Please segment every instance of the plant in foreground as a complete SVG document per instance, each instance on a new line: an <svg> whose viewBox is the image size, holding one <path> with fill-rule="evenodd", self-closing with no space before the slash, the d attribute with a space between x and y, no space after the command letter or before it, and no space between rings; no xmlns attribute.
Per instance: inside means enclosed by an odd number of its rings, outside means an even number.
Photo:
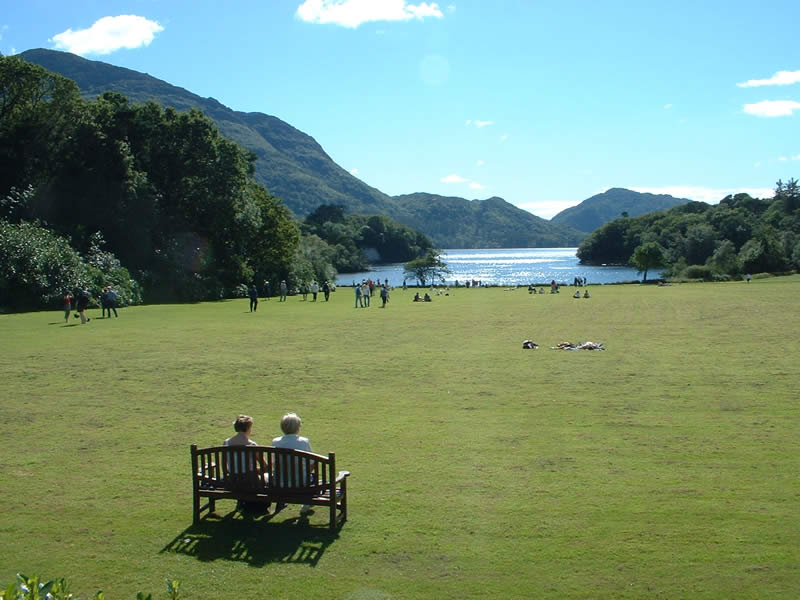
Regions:
<svg viewBox="0 0 800 600"><path fill-rule="evenodd" d="M83 598L76 596L69 591L68 584L64 578L54 579L43 583L39 576L28 577L22 574L17 574L15 582L0 590L0 600L84 600ZM167 579L167 595L170 600L179 600L179 593L180 581ZM153 600L152 594L145 594L139 591L136 596L136 600ZM90 600L104 600L105 596L102 591L98 591Z"/></svg>

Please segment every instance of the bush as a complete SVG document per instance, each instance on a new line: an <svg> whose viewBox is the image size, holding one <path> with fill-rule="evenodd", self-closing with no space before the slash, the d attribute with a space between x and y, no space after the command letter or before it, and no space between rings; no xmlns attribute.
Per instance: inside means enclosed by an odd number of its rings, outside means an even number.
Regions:
<svg viewBox="0 0 800 600"><path fill-rule="evenodd" d="M0 220L0 305L15 308L43 308L60 302L65 290L89 284L88 269L78 253L71 246L68 240L35 224L23 222L15 225Z"/></svg>
<svg viewBox="0 0 800 600"><path fill-rule="evenodd" d="M688 279L700 279L706 281L712 281L714 278L714 274L710 266L704 265L691 265L686 268L683 273L682 276Z"/></svg>

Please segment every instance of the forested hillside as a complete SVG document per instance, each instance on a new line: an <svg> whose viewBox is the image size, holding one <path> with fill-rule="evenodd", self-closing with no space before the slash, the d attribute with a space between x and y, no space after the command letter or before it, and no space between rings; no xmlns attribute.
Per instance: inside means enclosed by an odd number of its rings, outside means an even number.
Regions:
<svg viewBox="0 0 800 600"><path fill-rule="evenodd" d="M359 180L334 162L313 138L279 119L259 112L245 113L230 109L212 98L204 98L146 74L83 58L69 53L38 49L21 53L23 58L76 81L84 97L91 100L109 90L121 93L133 103L145 103L151 101L183 111L195 108L213 120L221 134L254 153L254 177L299 217L307 216L321 205L340 205L348 214L383 215L423 232L439 247L543 247L573 245L585 237L566 226L552 224L497 198L473 201L422 194L391 197ZM439 217L446 217L450 222L442 223ZM477 220L484 217L488 220L484 224Z"/></svg>
<svg viewBox="0 0 800 600"><path fill-rule="evenodd" d="M396 196L395 199L409 215L404 222L427 233L441 248L476 248L567 247L576 245L586 236L569 227L556 225L517 208L500 198L490 198L486 200L467 200L456 197L447 197L431 194L417 193L406 195Z"/></svg>
<svg viewBox="0 0 800 600"><path fill-rule="evenodd" d="M694 202L678 206L667 211L647 214L639 217L614 219L596 231L580 244L578 254L581 262L589 264L629 264L638 247L647 246L649 258L639 267L652 268L666 265L668 274L678 277L713 279L739 276L744 273L779 272L800 268L800 185L793 179L786 183L778 182L774 199L755 199L746 194L729 195L717 205Z"/></svg>
<svg viewBox="0 0 800 600"><path fill-rule="evenodd" d="M569 226L582 232L590 233L608 222L621 216L635 217L651 212L666 210L678 205L688 203L690 199L678 198L668 195L656 195L648 193L642 193L622 188L611 188L605 192L591 197L577 205L560 212L551 219L552 223Z"/></svg>
<svg viewBox="0 0 800 600"><path fill-rule="evenodd" d="M114 285L123 304L145 301L218 299L243 294L246 283L285 279L292 288L313 280L333 279L337 267L358 261L361 269L371 260L410 260L424 253L432 244L422 235L384 217L351 217L352 225L330 244L318 235L301 236L300 228L284 204L253 179L255 156L220 134L211 120L195 109L183 113L154 103L134 104L119 93L107 92L87 102L74 82L19 58L0 56L0 306L29 308L53 305L66 290L87 286L96 295L107 285Z"/></svg>

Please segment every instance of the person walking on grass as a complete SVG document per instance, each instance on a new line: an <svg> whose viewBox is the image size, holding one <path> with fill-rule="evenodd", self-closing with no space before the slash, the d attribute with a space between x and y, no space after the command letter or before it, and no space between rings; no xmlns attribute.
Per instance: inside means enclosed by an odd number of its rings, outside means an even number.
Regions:
<svg viewBox="0 0 800 600"><path fill-rule="evenodd" d="M331 288L330 282L327 280L323 283L322 289L324 296L326 302L330 301L329 300Z"/></svg>
<svg viewBox="0 0 800 600"><path fill-rule="evenodd" d="M312 282L310 287L312 296L312 301L315 302L317 301L317 296L319 291L319 287L318 283L314 280Z"/></svg>
<svg viewBox="0 0 800 600"><path fill-rule="evenodd" d="M66 290L63 299L63 304L65 323L67 323L72 309L73 296L69 290Z"/></svg>
<svg viewBox="0 0 800 600"><path fill-rule="evenodd" d="M254 282L250 287L248 291L249 298L250 302L250 312L256 312L258 304L258 291Z"/></svg>
<svg viewBox="0 0 800 600"><path fill-rule="evenodd" d="M92 319L86 316L85 312L88 307L90 300L90 292L86 289L81 289L78 293L76 301L76 310L77 312L76 317L79 316L82 324L85 324Z"/></svg>
<svg viewBox="0 0 800 600"><path fill-rule="evenodd" d="M381 308L385 308L386 305L389 299L388 285L384 284L381 288L380 293L382 304Z"/></svg>
<svg viewBox="0 0 800 600"><path fill-rule="evenodd" d="M362 289L360 285L356 285L354 286L355 294L355 308L358 308L359 306L363 307L362 290Z"/></svg>
<svg viewBox="0 0 800 600"><path fill-rule="evenodd" d="M282 302L286 301L286 299L288 291L288 287L285 280L280 281L280 301Z"/></svg>

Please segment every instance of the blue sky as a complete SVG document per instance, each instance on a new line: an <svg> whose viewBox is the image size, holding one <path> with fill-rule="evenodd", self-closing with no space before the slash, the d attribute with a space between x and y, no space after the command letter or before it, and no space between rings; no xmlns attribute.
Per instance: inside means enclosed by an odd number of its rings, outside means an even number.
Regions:
<svg viewBox="0 0 800 600"><path fill-rule="evenodd" d="M716 202L730 192L746 191L757 196L771 196L776 180L800 176L800 50L792 30L800 19L798 0L614 1L457 0L437 3L412 0L232 0L222 3L199 0L46 1L2 2L0 13L0 52L7 55L38 47L66 50L93 59L145 72L237 110L263 112L278 117L315 138L335 161L370 185L392 195L425 192L476 199L497 196L544 218L613 186Z"/></svg>

